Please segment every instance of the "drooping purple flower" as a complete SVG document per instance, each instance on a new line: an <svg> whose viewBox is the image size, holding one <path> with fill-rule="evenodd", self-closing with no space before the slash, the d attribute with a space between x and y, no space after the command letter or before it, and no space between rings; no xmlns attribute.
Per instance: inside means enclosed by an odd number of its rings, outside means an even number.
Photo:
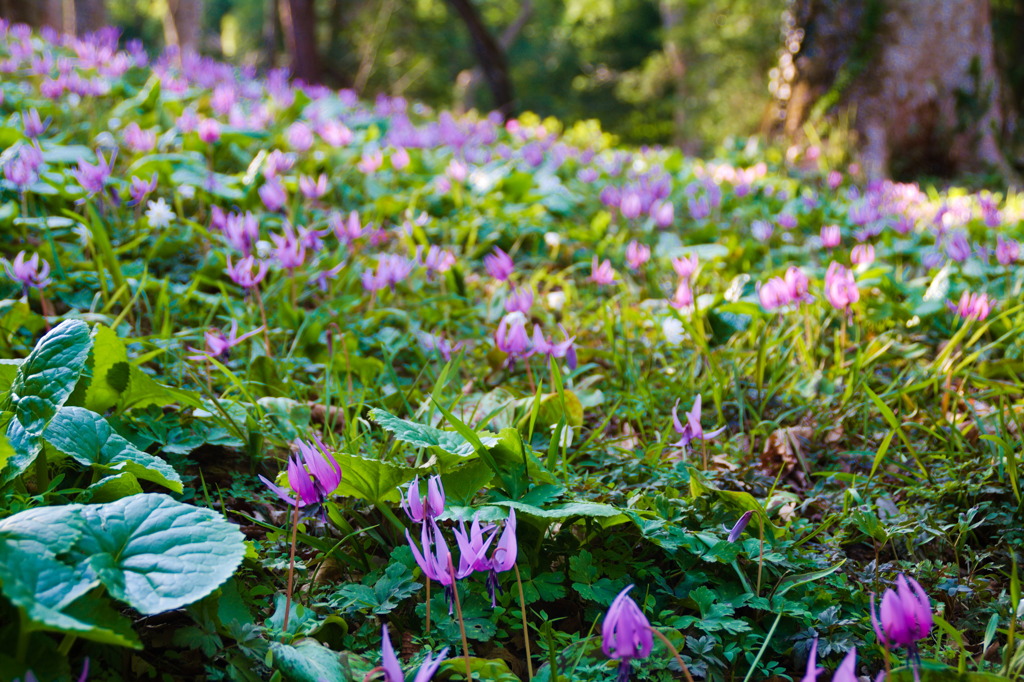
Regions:
<svg viewBox="0 0 1024 682"><path fill-rule="evenodd" d="M495 247L492 253L483 258L485 269L490 276L499 281L507 281L515 269L514 263L509 255L499 247Z"/></svg>
<svg viewBox="0 0 1024 682"><path fill-rule="evenodd" d="M403 147L399 147L390 154L390 162L393 169L400 171L408 167L411 162L410 156L407 150Z"/></svg>
<svg viewBox="0 0 1024 682"><path fill-rule="evenodd" d="M651 253L651 248L641 243L636 240L632 240L627 246L626 253L626 259L628 267L634 271L638 270L650 259Z"/></svg>
<svg viewBox="0 0 1024 682"><path fill-rule="evenodd" d="M856 672L856 647L852 647L847 654L840 665L836 670L832 677L832 682L859 682Z"/></svg>
<svg viewBox="0 0 1024 682"><path fill-rule="evenodd" d="M262 201L267 209L272 212L278 212L283 208L287 201L287 194L283 185L274 178L268 181L259 188L258 193Z"/></svg>
<svg viewBox="0 0 1024 682"><path fill-rule="evenodd" d="M260 479L268 488L289 505L297 505L303 507L311 507L322 504L337 488L342 478L341 468L332 454L318 437L314 437L314 444L300 439L295 443L300 453L291 455L287 469L288 484L291 490L279 486L261 475Z"/></svg>
<svg viewBox="0 0 1024 682"><path fill-rule="evenodd" d="M405 682L405 678L402 672L399 660L390 641L387 625L385 623L382 627L382 643L381 648L382 662L380 667L384 674L384 682ZM429 654L417 671L413 682L429 682L433 677L448 653L448 647L444 647L435 658Z"/></svg>
<svg viewBox="0 0 1024 682"><path fill-rule="evenodd" d="M1018 260L1020 253L1020 246L1017 241L1010 239L1004 239L1002 235L997 235L997 246L995 252L997 261L1004 266L1009 266Z"/></svg>
<svg viewBox="0 0 1024 682"><path fill-rule="evenodd" d="M306 255L306 245L294 229L290 222L285 221L281 234L272 234L271 239L274 245L273 255L281 267L293 271L305 263Z"/></svg>
<svg viewBox="0 0 1024 682"><path fill-rule="evenodd" d="M4 165L4 177L10 182L18 187L19 191L23 191L36 182L38 176L29 163L19 154L18 156Z"/></svg>
<svg viewBox="0 0 1024 682"><path fill-rule="evenodd" d="M455 576L460 579L478 571L488 571L491 565L486 555L497 534L496 527L492 524L481 525L478 514L474 514L469 530L467 531L464 520L460 519L458 528L454 529L454 533L460 552L459 566Z"/></svg>
<svg viewBox="0 0 1024 682"><path fill-rule="evenodd" d="M642 200L639 194L635 191L631 190L627 190L622 195L619 207L623 217L627 219L634 219L640 216L643 208Z"/></svg>
<svg viewBox="0 0 1024 682"><path fill-rule="evenodd" d="M426 268L429 280L432 273L443 273L448 271L456 262L456 256L450 251L443 249L436 245L431 245L424 255L421 253L422 249L418 247L416 261L421 264Z"/></svg>
<svg viewBox="0 0 1024 682"><path fill-rule="evenodd" d="M875 259L875 252L874 247L870 244L857 244L851 251L851 264L858 266L862 265L866 266L870 265Z"/></svg>
<svg viewBox="0 0 1024 682"><path fill-rule="evenodd" d="M487 583L488 591L492 601L492 608L497 606L497 595L500 591L500 584L498 580L498 574L512 569L516 562L518 549L516 534L516 517L514 509L510 509L509 514L488 563L488 572Z"/></svg>
<svg viewBox="0 0 1024 682"><path fill-rule="evenodd" d="M816 637L812 644L808 659L807 668L805 675L801 680L801 682L817 682L817 676L824 671L824 668L818 667L816 659L818 641Z"/></svg>
<svg viewBox="0 0 1024 682"><path fill-rule="evenodd" d="M81 186L89 195L93 195L102 192L106 182L111 174L111 163L99 152L97 152L98 160L96 164L92 164L80 159L77 170L72 173Z"/></svg>
<svg viewBox="0 0 1024 682"><path fill-rule="evenodd" d="M820 233L822 244L825 248L833 249L839 246L841 242L841 231L839 225L827 225L822 227Z"/></svg>
<svg viewBox="0 0 1024 682"><path fill-rule="evenodd" d="M428 519L436 519L444 512L445 502L445 495L440 476L436 475L427 479L427 491L425 496L420 495L419 481L418 477L411 483L401 501L401 506L412 521L420 523Z"/></svg>
<svg viewBox="0 0 1024 682"><path fill-rule="evenodd" d="M916 642L927 637L930 632L933 622L930 602L927 595L917 581L900 574L897 578L897 590L888 589L883 593L880 615L876 615L873 594L870 603L872 625L880 642L886 647L895 646L911 649L916 646Z"/></svg>
<svg viewBox="0 0 1024 682"><path fill-rule="evenodd" d="M250 211L243 214L232 213L224 215L222 230L225 238L230 245L241 252L246 256L250 255L254 246L259 238L259 225L257 219Z"/></svg>
<svg viewBox="0 0 1024 682"><path fill-rule="evenodd" d="M656 201L651 204L650 214L656 227L663 229L670 227L673 223L675 219L675 212L674 205L669 201Z"/></svg>
<svg viewBox="0 0 1024 682"><path fill-rule="evenodd" d="M678 284L672 297L668 302L672 307L678 310L692 310L695 301L693 291L688 279L681 279Z"/></svg>
<svg viewBox="0 0 1024 682"><path fill-rule="evenodd" d="M504 306L507 312L519 312L524 314L528 313L533 304L534 298L533 291L528 287L520 287L513 290L509 295L505 302Z"/></svg>
<svg viewBox="0 0 1024 682"><path fill-rule="evenodd" d="M749 522L754 512L752 510L744 513L736 523L731 530L728 537L728 542L736 542L742 534Z"/></svg>
<svg viewBox="0 0 1024 682"><path fill-rule="evenodd" d="M49 117L43 122L37 109L32 108L27 111L23 111L21 115L23 130L26 136L33 139L40 137L49 126L51 120Z"/></svg>
<svg viewBox="0 0 1024 682"><path fill-rule="evenodd" d="M299 181L300 190L307 199L314 200L319 199L326 194L328 186L328 180L326 174L321 173L316 179L305 175L300 176Z"/></svg>
<svg viewBox="0 0 1024 682"><path fill-rule="evenodd" d="M860 296L854 276L852 272L837 262L832 262L827 270L825 278L825 295L830 304L837 310L849 310L853 303L857 302Z"/></svg>
<svg viewBox="0 0 1024 682"><path fill-rule="evenodd" d="M205 350L192 349L200 354L188 359L203 360L209 357L223 361L227 359L231 349L240 344L247 339L257 334L263 330L262 326L238 336L238 324L237 320L232 320L230 329L226 335L221 330L209 330L204 333L205 345Z"/></svg>
<svg viewBox="0 0 1024 682"><path fill-rule="evenodd" d="M42 289L50 283L50 264L42 259L37 252L26 258L27 252L21 251L15 257L11 264L5 263L5 268L10 278L21 283L26 296L29 288Z"/></svg>
<svg viewBox="0 0 1024 682"><path fill-rule="evenodd" d="M790 266L787 270L784 276L784 281L786 285L788 298L793 303L808 303L813 301L813 297L809 294L809 280L805 273L799 268L795 266Z"/></svg>
<svg viewBox="0 0 1024 682"><path fill-rule="evenodd" d="M780 227L787 230L797 227L798 223L796 216L788 212L786 213L782 213L777 216L777 221Z"/></svg>
<svg viewBox="0 0 1024 682"><path fill-rule="evenodd" d="M610 285L616 282L615 273L610 260L600 262L596 254L593 258L591 272L589 280L599 285Z"/></svg>
<svg viewBox="0 0 1024 682"><path fill-rule="evenodd" d="M361 172L368 175L374 174L383 165L383 153L379 150L374 151L367 151L363 153L361 159L357 165L357 169Z"/></svg>
<svg viewBox="0 0 1024 682"><path fill-rule="evenodd" d="M360 221L359 213L354 210L349 213L347 219L336 213L332 213L328 218L328 224L334 232L338 239L348 244L363 236L367 233Z"/></svg>
<svg viewBox="0 0 1024 682"><path fill-rule="evenodd" d="M333 147L338 147L348 145L353 139L353 134L349 128L339 121L331 119L323 122L320 126L317 132L326 143Z"/></svg>
<svg viewBox="0 0 1024 682"><path fill-rule="evenodd" d="M438 335L425 333L421 333L418 337L422 348L427 352L436 350L446 362L451 360L452 355L460 350L464 347L465 343L461 341L453 343L442 335Z"/></svg>
<svg viewBox="0 0 1024 682"><path fill-rule="evenodd" d="M673 444L682 448L685 452L693 440L711 440L726 430L724 426L708 433L704 432L701 423L702 396L698 394L690 412L686 413L687 422L684 426L677 417L678 399L672 411L673 428L680 436L680 440Z"/></svg>
<svg viewBox="0 0 1024 682"><path fill-rule="evenodd" d="M309 125L301 121L297 121L289 126L286 132L286 138L290 147L299 152L303 152L309 149L313 145L314 141L313 132Z"/></svg>
<svg viewBox="0 0 1024 682"><path fill-rule="evenodd" d="M221 133L220 123L216 119L208 118L204 118L198 124L196 128L200 139L207 144L211 144L219 140Z"/></svg>
<svg viewBox="0 0 1024 682"><path fill-rule="evenodd" d="M828 173L826 182L830 189L835 190L843 183L843 176L841 172L837 170L833 170Z"/></svg>
<svg viewBox="0 0 1024 682"><path fill-rule="evenodd" d="M276 149L269 153L264 161L263 170L263 175L268 181L276 178L280 175L289 171L295 164L296 158L293 153L286 153L280 150Z"/></svg>
<svg viewBox="0 0 1024 682"><path fill-rule="evenodd" d="M710 202L706 196L702 195L701 196L691 197L687 200L688 207L691 217L695 220L702 220L708 217L711 212Z"/></svg>
<svg viewBox="0 0 1024 682"><path fill-rule="evenodd" d="M955 262L961 263L967 260L971 254L971 246L964 232L960 231L956 231L951 235L945 250L948 257Z"/></svg>
<svg viewBox="0 0 1024 682"><path fill-rule="evenodd" d="M947 300L947 307L952 311L962 318L972 320L983 321L990 314L993 303L992 299L985 293L972 293L964 290L957 304Z"/></svg>
<svg viewBox="0 0 1024 682"><path fill-rule="evenodd" d="M784 280L779 277L774 277L763 283L759 283L757 290L760 303L765 310L770 312L789 305L791 301L789 295L789 288Z"/></svg>
<svg viewBox="0 0 1024 682"><path fill-rule="evenodd" d="M689 280L696 271L699 265L699 256L695 253L691 255L672 259L672 266L678 277L682 280Z"/></svg>
<svg viewBox="0 0 1024 682"><path fill-rule="evenodd" d="M250 289L256 287L265 277L268 271L268 264L264 261L257 262L254 256L250 255L239 260L238 263L233 263L229 255L227 262L226 272L231 279L238 285Z"/></svg>
<svg viewBox="0 0 1024 682"><path fill-rule="evenodd" d="M153 173L149 181L142 180L134 175L131 179L131 185L129 190L129 194L131 198L131 205L135 205L139 204L151 193L156 189L158 177L156 173Z"/></svg>
<svg viewBox="0 0 1024 682"><path fill-rule="evenodd" d="M139 153L149 152L155 148L156 144L156 132L153 130L143 130L137 123L133 121L124 129L123 134L126 145L133 151Z"/></svg>
<svg viewBox="0 0 1024 682"><path fill-rule="evenodd" d="M422 551L416 544L408 530L406 530L406 537L416 562L427 578L439 583L445 587L445 592L449 605L449 615L454 611L454 585L456 578L450 551L441 531L436 522L431 519L421 524L421 539Z"/></svg>
<svg viewBox="0 0 1024 682"><path fill-rule="evenodd" d="M500 322L495 333L495 339L496 347L509 356L505 365L511 365L518 358L526 358L531 353L530 340L526 328L526 317L520 312L513 312L505 315Z"/></svg>
<svg viewBox="0 0 1024 682"><path fill-rule="evenodd" d="M575 369L577 365L577 357L575 349L575 337L571 337L561 324L559 328L565 338L562 342L554 343L548 340L544 335L539 325L535 324L531 344L530 355L546 355L551 358L565 358L570 369Z"/></svg>
<svg viewBox="0 0 1024 682"><path fill-rule="evenodd" d="M634 585L630 585L620 592L609 607L602 624L602 650L606 656L620 661L618 680L624 682L629 678L631 660L649 657L653 646L653 637L650 624L636 603L628 596L628 592L633 589Z"/></svg>

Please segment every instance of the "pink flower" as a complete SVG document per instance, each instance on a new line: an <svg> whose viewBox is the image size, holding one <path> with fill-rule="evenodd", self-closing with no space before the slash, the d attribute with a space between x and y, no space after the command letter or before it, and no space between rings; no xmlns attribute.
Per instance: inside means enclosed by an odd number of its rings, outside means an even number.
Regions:
<svg viewBox="0 0 1024 682"><path fill-rule="evenodd" d="M785 281L779 277L773 277L766 282L758 286L758 294L759 300L763 308L768 311L773 311L788 305L791 301L789 294L789 288Z"/></svg>
<svg viewBox="0 0 1024 682"><path fill-rule="evenodd" d="M322 173L315 179L305 175L300 176L299 181L300 190L307 199L316 200L322 197L327 191L327 184L328 180L326 175Z"/></svg>
<svg viewBox="0 0 1024 682"><path fill-rule="evenodd" d="M534 298L532 290L528 287L521 287L513 290L509 295L504 304L506 311L511 312L519 312L527 314L532 306Z"/></svg>
<svg viewBox="0 0 1024 682"><path fill-rule="evenodd" d="M838 247L841 242L841 232L838 225L828 225L822 227L820 234L822 245L826 248L832 249Z"/></svg>
<svg viewBox="0 0 1024 682"><path fill-rule="evenodd" d="M663 229L670 227L674 221L674 205L669 201L655 201L651 207L651 216L656 226Z"/></svg>
<svg viewBox="0 0 1024 682"><path fill-rule="evenodd" d="M869 266L875 259L875 252L874 247L870 244L859 244L853 247L850 258L853 265Z"/></svg>
<svg viewBox="0 0 1024 682"><path fill-rule="evenodd" d="M400 171L408 167L411 161L408 151L404 147L399 147L390 155L390 161L393 168Z"/></svg>
<svg viewBox="0 0 1024 682"><path fill-rule="evenodd" d="M958 304L954 305L952 301L947 301L947 307L952 311L962 318L981 321L987 318L991 311L993 302L991 298L984 293L981 294L964 291L962 294Z"/></svg>
<svg viewBox="0 0 1024 682"><path fill-rule="evenodd" d="M211 144L219 140L221 134L220 125L217 120L209 118L204 118L199 123L197 128L199 137L204 143Z"/></svg>
<svg viewBox="0 0 1024 682"><path fill-rule="evenodd" d="M493 253L484 257L484 264L486 272L495 279L501 281L506 281L514 271L514 264L510 256L499 247L495 247Z"/></svg>
<svg viewBox="0 0 1024 682"><path fill-rule="evenodd" d="M927 637L933 624L933 620L930 602L927 595L917 581L900 574L897 578L897 590L887 589L883 595L880 616L876 616L873 594L871 600L871 621L879 640L886 647L893 645L911 649L916 646L916 642Z"/></svg>
<svg viewBox="0 0 1024 682"><path fill-rule="evenodd" d="M44 288L51 281L49 277L50 265L36 253L26 260L26 251L21 251L16 256L12 264L5 264L5 268L8 274L12 279L21 283L26 295L30 287L40 289Z"/></svg>
<svg viewBox="0 0 1024 682"><path fill-rule="evenodd" d="M600 285L609 285L615 283L615 272L609 259L599 263L598 257L595 255L592 261L592 269L590 279L593 282Z"/></svg>
<svg viewBox="0 0 1024 682"><path fill-rule="evenodd" d="M372 152L364 152L359 163L357 165L357 169L361 172L368 175L372 174L379 170L383 163L383 155L381 151L377 150Z"/></svg>
<svg viewBox="0 0 1024 682"><path fill-rule="evenodd" d="M520 312L513 312L504 316L500 322L495 334L496 347L509 356L505 365L510 365L517 357L524 358L530 354L530 340L526 330L526 317Z"/></svg>
<svg viewBox="0 0 1024 682"><path fill-rule="evenodd" d="M287 194L283 185L275 179L265 182L259 189L258 193L265 206L269 211L274 212L280 211L287 202Z"/></svg>
<svg viewBox="0 0 1024 682"><path fill-rule="evenodd" d="M1001 235L997 235L997 246L995 251L997 260L1002 266L1009 266L1018 260L1020 253L1020 247L1019 243L1011 239L1004 239Z"/></svg>
<svg viewBox="0 0 1024 682"><path fill-rule="evenodd" d="M672 267L680 279L687 280L691 278L696 271L699 265L699 256L695 253L690 256L685 256L681 258L674 258L672 261Z"/></svg>
<svg viewBox="0 0 1024 682"><path fill-rule="evenodd" d="M838 310L849 310L852 304L859 300L859 293L853 273L837 262L832 262L827 270L825 278L825 296L832 306Z"/></svg>
<svg viewBox="0 0 1024 682"><path fill-rule="evenodd" d="M260 261L258 264L253 256L249 255L239 261L236 265L228 256L226 272L231 279L238 285L250 289L258 285L265 277L268 271L268 266L266 262ZM255 273L252 268L256 268Z"/></svg>
<svg viewBox="0 0 1024 682"><path fill-rule="evenodd" d="M649 247L633 239L628 245L626 251L626 260L630 269L635 271L639 269L650 259L651 251Z"/></svg>

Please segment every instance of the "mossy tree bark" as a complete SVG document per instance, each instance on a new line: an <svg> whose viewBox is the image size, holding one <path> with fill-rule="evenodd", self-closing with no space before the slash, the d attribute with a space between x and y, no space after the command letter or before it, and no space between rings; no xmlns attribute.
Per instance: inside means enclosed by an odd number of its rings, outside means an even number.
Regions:
<svg viewBox="0 0 1024 682"><path fill-rule="evenodd" d="M999 145L1006 117L999 73L996 69L989 0L944 0L938 3L919 0L794 0L780 70L781 80L775 91L782 104L779 123L784 134L797 137L804 123L818 115L850 111L868 176L885 177L895 171L952 176L959 173L995 169L1008 176L1013 174Z"/></svg>

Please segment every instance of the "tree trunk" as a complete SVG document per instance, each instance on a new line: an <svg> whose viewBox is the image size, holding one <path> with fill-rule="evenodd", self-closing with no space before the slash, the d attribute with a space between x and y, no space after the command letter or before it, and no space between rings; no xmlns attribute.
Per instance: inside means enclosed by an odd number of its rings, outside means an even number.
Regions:
<svg viewBox="0 0 1024 682"><path fill-rule="evenodd" d="M163 24L166 44L176 46L183 52L198 52L201 32L202 7L199 0L167 0L169 11L163 16Z"/></svg>
<svg viewBox="0 0 1024 682"><path fill-rule="evenodd" d="M487 28L470 0L448 0L448 2L457 12L469 31L475 55L492 93L495 109L504 116L510 116L514 110L513 91L504 51L496 39Z"/></svg>
<svg viewBox="0 0 1024 682"><path fill-rule="evenodd" d="M320 83L321 73L316 41L316 20L314 0L280 0L278 4L282 29L290 58L292 74L307 83Z"/></svg>
<svg viewBox="0 0 1024 682"><path fill-rule="evenodd" d="M106 26L107 22L105 0L74 0L75 26L75 31L77 35L83 35L94 32Z"/></svg>
<svg viewBox="0 0 1024 682"><path fill-rule="evenodd" d="M676 35L684 20L683 3L679 0L660 0L659 7L662 22L663 38L663 49L667 62L672 83L673 121L673 143L678 147L683 148L685 141L685 119L686 85L685 81L686 67L682 47Z"/></svg>
<svg viewBox="0 0 1024 682"><path fill-rule="evenodd" d="M459 113L464 113L466 109L476 105L478 85L483 81L484 77L483 69L478 65L471 69L460 72L457 77L453 105L453 110ZM498 44L503 54L507 54L528 22L534 10L532 0L522 0L519 13L513 21L502 33L498 40Z"/></svg>
<svg viewBox="0 0 1024 682"><path fill-rule="evenodd" d="M0 15L12 23L24 23L34 28L39 28L45 26L50 26L58 30L63 30L62 9L61 0L37 0L33 2L26 2L26 0L0 0Z"/></svg>
<svg viewBox="0 0 1024 682"><path fill-rule="evenodd" d="M951 176L961 172L997 168L1005 174L1013 174L997 142L1005 121L1000 79L995 64L989 0L945 0L936 3L919 0L793 0L793 22L779 69L781 77L774 90L782 102L781 127L788 136L796 136L807 119L844 109L852 111L866 172L871 177L886 177L893 170Z"/></svg>

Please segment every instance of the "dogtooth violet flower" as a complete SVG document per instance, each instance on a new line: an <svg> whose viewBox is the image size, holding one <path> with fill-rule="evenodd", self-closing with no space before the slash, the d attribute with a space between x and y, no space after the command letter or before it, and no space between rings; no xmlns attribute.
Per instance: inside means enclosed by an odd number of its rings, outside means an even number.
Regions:
<svg viewBox="0 0 1024 682"><path fill-rule="evenodd" d="M422 551L417 545L407 529L406 537L416 562L427 578L442 585L449 605L449 616L454 612L454 582L466 576L455 572L450 551L441 531L432 518L421 524L421 541Z"/></svg>
<svg viewBox="0 0 1024 682"><path fill-rule="evenodd" d="M511 257L499 247L495 247L494 251L483 258L485 269L490 276L499 281L506 281L514 271L515 267Z"/></svg>
<svg viewBox="0 0 1024 682"><path fill-rule="evenodd" d="M35 253L30 257L26 259L26 251L21 251L15 257L12 263L5 263L5 268L9 277L22 284L24 294L27 295L29 288L42 289L51 281L49 277L50 269L49 263L41 259L39 254Z"/></svg>
<svg viewBox="0 0 1024 682"><path fill-rule="evenodd" d="M210 330L205 332L204 336L206 349L202 350L190 348L200 354L189 358L195 360L203 360L209 358L214 358L220 360L226 360L231 349L240 344L247 339L257 334L263 330L262 326L238 336L238 321L232 320L230 329L227 335L218 330Z"/></svg>
<svg viewBox="0 0 1024 682"><path fill-rule="evenodd" d="M806 673L801 680L801 682L817 682L817 676L825 669L817 666L817 649L818 641L816 637L812 644L808 660Z"/></svg>
<svg viewBox="0 0 1024 682"><path fill-rule="evenodd" d="M870 244L857 244L851 251L851 263L855 265L862 265L866 266L871 264L875 258L875 252L874 247Z"/></svg>
<svg viewBox="0 0 1024 682"><path fill-rule="evenodd" d="M695 253L691 255L679 258L675 258L671 261L673 269L681 280L687 280L691 278L696 271L699 265L699 256Z"/></svg>
<svg viewBox="0 0 1024 682"><path fill-rule="evenodd" d="M498 349L507 354L506 366L513 364L516 358L525 358L529 356L531 348L530 339L526 329L526 317L520 312L513 312L505 315L500 322L495 333L495 343Z"/></svg>
<svg viewBox="0 0 1024 682"><path fill-rule="evenodd" d="M859 682L856 672L856 647L852 647L844 658L840 665L836 670L832 677L832 682Z"/></svg>
<svg viewBox="0 0 1024 682"><path fill-rule="evenodd" d="M240 259L237 263L233 263L229 255L227 262L226 272L231 279L238 285L250 289L256 287L265 277L268 271L268 265L265 261L261 261L257 264L255 257L250 255ZM254 266L256 269L255 273L253 270Z"/></svg>
<svg viewBox="0 0 1024 682"><path fill-rule="evenodd" d="M636 603L627 594L635 585L629 585L617 595L610 606L602 624L602 650L606 656L620 661L618 682L624 682L629 679L631 660L645 658L650 655L653 645L653 637L650 624Z"/></svg>
<svg viewBox="0 0 1024 682"><path fill-rule="evenodd" d="M492 607L496 606L496 597L500 587L497 577L498 574L512 569L516 562L517 557L516 520L515 510L510 508L508 517L496 544L489 562L489 571L487 581L488 591L492 601Z"/></svg>
<svg viewBox="0 0 1024 682"><path fill-rule="evenodd" d="M592 265L591 274L589 279L593 282L600 285L609 285L615 283L615 272L609 259L601 262L595 254L592 261Z"/></svg>
<svg viewBox="0 0 1024 682"><path fill-rule="evenodd" d="M687 422L684 426L678 418L677 411L679 400L677 400L672 412L674 430L682 437L674 445L682 447L685 452L692 440L711 440L726 430L724 426L711 432L705 433L700 422L702 402L702 397L699 393L690 412L686 413Z"/></svg>
<svg viewBox="0 0 1024 682"><path fill-rule="evenodd" d="M838 310L849 310L852 304L858 301L860 296L853 273L839 263L833 261L826 272L825 281L825 295L830 304Z"/></svg>
<svg viewBox="0 0 1024 682"><path fill-rule="evenodd" d="M405 682L405 678L402 672L399 660L390 641L387 625L383 624L382 631L381 656L382 660L379 670L383 672L383 682ZM432 679L448 653L448 647L444 647L435 658L428 654L415 675L413 682L427 682Z"/></svg>
<svg viewBox="0 0 1024 682"><path fill-rule="evenodd" d="M635 271L641 268L646 262L650 260L651 254L651 248L635 240L628 244L626 251L626 261L630 269Z"/></svg>
<svg viewBox="0 0 1024 682"><path fill-rule="evenodd" d="M1017 241L1010 239L1004 239L1001 235L997 235L997 246L995 252L997 261L1004 266L1008 266L1018 260L1020 253L1020 246Z"/></svg>
<svg viewBox="0 0 1024 682"><path fill-rule="evenodd" d="M519 312L524 314L528 313L533 304L534 298L532 290L528 287L520 287L513 290L506 299L504 305L507 312Z"/></svg>
<svg viewBox="0 0 1024 682"><path fill-rule="evenodd" d="M564 341L557 343L552 343L544 336L539 326L535 324L532 337L530 354L543 355L558 359L565 358L570 369L576 369L578 362L575 347L575 336L571 337L560 323L559 328L564 337Z"/></svg>
<svg viewBox="0 0 1024 682"><path fill-rule="evenodd" d="M141 203L145 197L156 189L158 179L155 172L148 181L143 180L135 176L131 177L131 185L129 190L129 194L131 198L131 205L136 205Z"/></svg>
<svg viewBox="0 0 1024 682"><path fill-rule="evenodd" d="M728 538L728 542L736 542L742 534L749 522L754 512L751 510L744 513L730 531Z"/></svg>
<svg viewBox="0 0 1024 682"><path fill-rule="evenodd" d="M820 233L822 244L825 248L833 249L839 246L841 242L841 233L839 225L827 225L822 227Z"/></svg>
<svg viewBox="0 0 1024 682"><path fill-rule="evenodd" d="M872 625L879 640L886 648L897 646L912 650L918 641L929 635L933 622L931 607L928 596L917 581L900 573L896 581L896 590L888 589L883 594L880 611L876 614L874 594L871 596L870 607Z"/></svg>
<svg viewBox="0 0 1024 682"><path fill-rule="evenodd" d="M90 196L102 192L106 182L111 174L111 165L113 158L109 162L101 153L97 152L98 161L94 164L90 164L83 159L79 161L78 167L72 174L78 181L81 186Z"/></svg>
<svg viewBox="0 0 1024 682"><path fill-rule="evenodd" d="M337 488L342 478L342 472L339 464L320 439L314 436L314 444L300 439L295 443L299 452L290 456L287 468L287 479L290 490L277 485L260 474L259 479L285 503L305 508L314 508L322 504Z"/></svg>
<svg viewBox="0 0 1024 682"><path fill-rule="evenodd" d="M435 519L444 512L445 500L445 495L440 476L436 475L427 479L426 485L427 491L425 496L420 496L419 477L415 478L410 484L406 493L401 500L401 506L412 521L421 523L428 519Z"/></svg>
<svg viewBox="0 0 1024 682"><path fill-rule="evenodd" d="M983 321L990 314L992 306L992 299L984 293L973 293L964 291L961 296L958 303L954 305L952 301L947 301L947 307L952 311L962 318L972 320Z"/></svg>

